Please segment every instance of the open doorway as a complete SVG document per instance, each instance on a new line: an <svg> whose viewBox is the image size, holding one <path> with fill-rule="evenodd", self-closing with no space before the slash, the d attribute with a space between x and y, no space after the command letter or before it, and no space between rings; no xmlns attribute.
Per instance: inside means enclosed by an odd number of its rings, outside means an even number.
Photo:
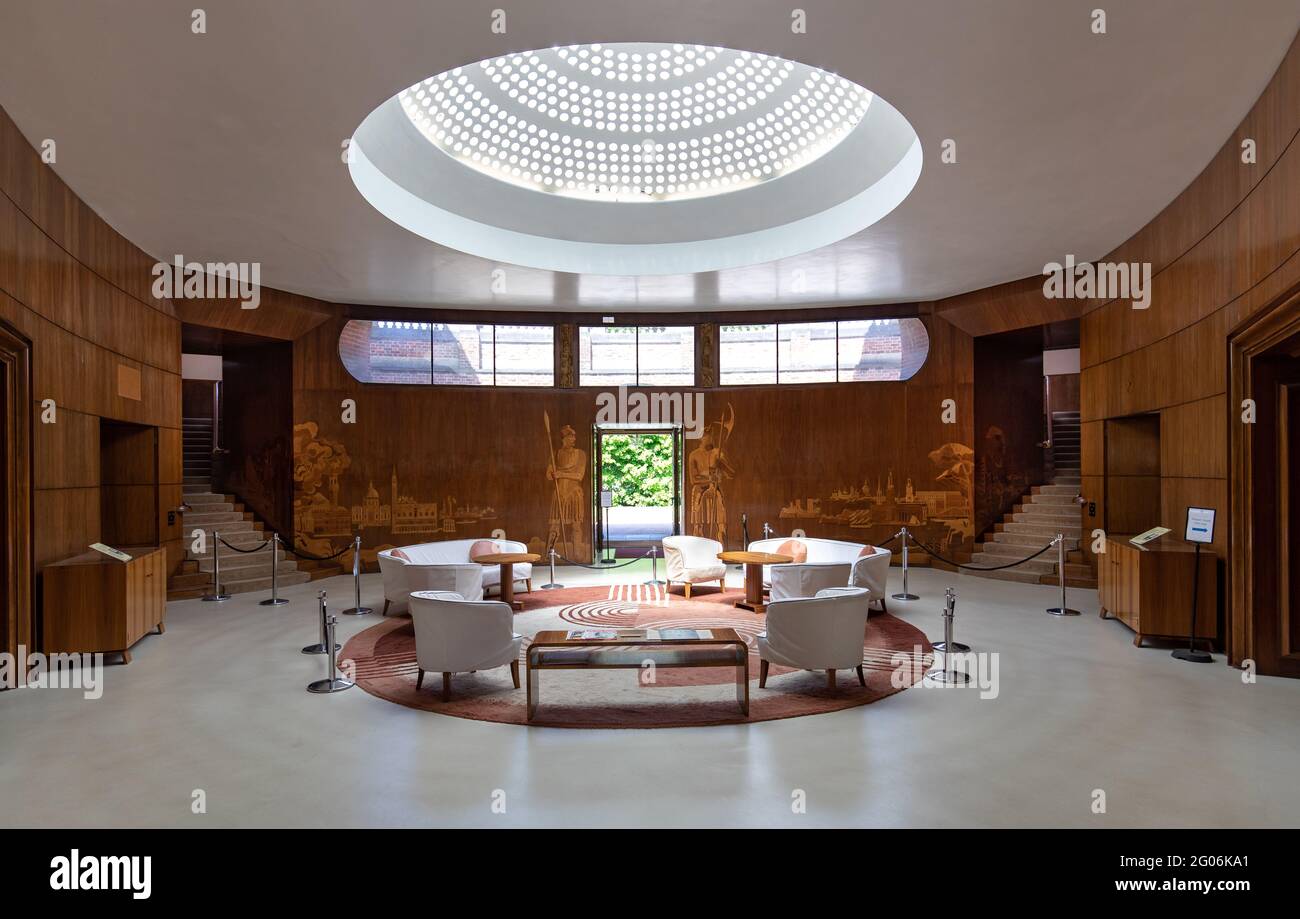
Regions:
<svg viewBox="0 0 1300 919"><path fill-rule="evenodd" d="M597 530L594 541L599 559L616 557L622 549L639 556L645 548L658 544L663 537L681 532L681 426L595 425L596 512L593 516Z"/></svg>

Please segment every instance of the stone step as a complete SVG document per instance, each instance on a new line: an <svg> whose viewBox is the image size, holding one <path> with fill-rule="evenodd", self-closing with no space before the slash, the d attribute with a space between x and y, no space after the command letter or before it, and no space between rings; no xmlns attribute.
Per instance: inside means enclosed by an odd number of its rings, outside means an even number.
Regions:
<svg viewBox="0 0 1300 919"><path fill-rule="evenodd" d="M227 495L214 493L210 492L194 492L186 493L185 500L191 507L210 506L228 506L233 507L233 503Z"/></svg>
<svg viewBox="0 0 1300 919"><path fill-rule="evenodd" d="M1020 513L1063 517L1072 516L1078 516L1079 510L1072 497L1060 496L1030 496L1029 499L1012 507L1012 513ZM1064 497L1063 501L1050 500Z"/></svg>
<svg viewBox="0 0 1300 919"><path fill-rule="evenodd" d="M1066 495L1073 498L1076 493L1076 489L1069 485L1051 484L1035 486L1031 489L1032 494L1055 495Z"/></svg>
<svg viewBox="0 0 1300 919"><path fill-rule="evenodd" d="M222 572L265 568L268 573L271 567L271 552L269 547L255 553L237 553L222 545L221 564ZM296 570L296 563L293 557L288 555L283 549L278 554L280 571ZM209 553L195 558L198 563L198 571L211 572L213 565L212 555Z"/></svg>
<svg viewBox="0 0 1300 919"><path fill-rule="evenodd" d="M220 510L195 510L185 515L185 522L187 526L201 527L205 529L220 528L223 524L244 522L246 518L243 512L237 511L228 505L222 505Z"/></svg>
<svg viewBox="0 0 1300 919"><path fill-rule="evenodd" d="M975 546L975 558L988 557L997 557L997 562L990 562L978 561L977 564L1006 564L1017 559L1022 559L1031 555L1047 543L1041 542L1034 546L1024 546L995 541L981 542ZM1051 549L1036 558L1033 562L1047 561L1054 565L1056 557L1056 549Z"/></svg>
<svg viewBox="0 0 1300 919"><path fill-rule="evenodd" d="M271 579L268 573L265 577L238 578L240 579L222 577L222 588L224 592L231 595L258 591L270 591ZM167 599L194 599L203 596L211 587L210 577L203 586L192 586L187 583L177 585L176 589L169 590ZM308 582L313 579L311 573L300 571L286 572L282 570L278 578L279 588Z"/></svg>
<svg viewBox="0 0 1300 919"><path fill-rule="evenodd" d="M1067 492L1057 492L1055 493L1042 493L1032 494L1029 498L1029 503L1036 506L1050 506L1069 507L1075 505L1074 494Z"/></svg>
<svg viewBox="0 0 1300 919"><path fill-rule="evenodd" d="M1034 574L1036 580L1039 575L1055 573L1056 568L1055 563L1037 559L1021 563L1003 570L1014 570ZM1003 556L989 555L976 551L972 557L971 564L975 566L984 566L995 567L1009 564L1014 560Z"/></svg>
<svg viewBox="0 0 1300 919"><path fill-rule="evenodd" d="M1018 522L1031 522L1036 520L1040 522L1051 521L1062 524L1081 525L1081 517L1077 509L1071 506L1061 506L1029 504L1017 506L1013 511L1013 519Z"/></svg>
<svg viewBox="0 0 1300 919"><path fill-rule="evenodd" d="M1044 534L1022 533L1003 530L989 534L985 541L1012 546L1023 549L1034 549L1042 547L1055 537L1056 533ZM1077 549L1081 534L1077 536L1066 536L1066 551L1073 551Z"/></svg>
<svg viewBox="0 0 1300 919"><path fill-rule="evenodd" d="M1050 526L1046 524L1019 522L1013 520L1001 524L1002 532L1049 539L1060 533L1069 537L1076 539L1082 538L1082 525L1077 522L1072 526Z"/></svg>
<svg viewBox="0 0 1300 919"><path fill-rule="evenodd" d="M187 476L183 476L183 486L203 486L203 491L210 491L211 483L209 477Z"/></svg>
<svg viewBox="0 0 1300 919"><path fill-rule="evenodd" d="M221 536L233 544L242 545L247 542L253 542L260 541L270 535L264 533L261 523L254 520L243 520L224 524L200 526L187 524L186 533L188 538L194 529L202 530L210 541L214 532L219 532Z"/></svg>
<svg viewBox="0 0 1300 919"><path fill-rule="evenodd" d="M1040 577L1051 576L1059 580L1054 552L1049 552L1038 558L1018 564L1003 570L1014 571L1031 572ZM978 566L995 566L1008 565L1016 556L1008 556L978 551L987 544L981 544L973 556L971 564ZM1066 562L1065 566L1067 581L1072 578L1093 578L1093 573L1089 565Z"/></svg>
<svg viewBox="0 0 1300 919"><path fill-rule="evenodd" d="M262 531L249 529L241 532L222 532L221 537L228 543L241 549L251 549L260 546L267 538ZM192 538L187 531L186 538L186 559L201 559L210 557L214 538L211 531L206 531L204 552L198 553L189 548L192 543ZM230 551L227 547L223 546L223 558L241 554Z"/></svg>

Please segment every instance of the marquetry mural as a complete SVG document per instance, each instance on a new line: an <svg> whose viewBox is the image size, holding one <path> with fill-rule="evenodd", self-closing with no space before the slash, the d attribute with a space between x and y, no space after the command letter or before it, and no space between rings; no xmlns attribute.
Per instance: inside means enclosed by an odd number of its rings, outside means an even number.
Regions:
<svg viewBox="0 0 1300 919"><path fill-rule="evenodd" d="M780 534L799 527L809 534L866 543L883 542L905 525L916 539L946 554L960 552L974 535L972 492L973 451L961 443L946 443L926 454L931 464L918 481L909 476L896 478L893 468L882 471L863 468L861 480L844 482L818 495L795 497L780 508Z"/></svg>
<svg viewBox="0 0 1300 919"><path fill-rule="evenodd" d="M340 323L326 323L294 342L295 522L300 545L326 555L359 534L367 562L379 548L436 540L488 537L499 532L543 556L551 546L568 559L591 561L594 541L593 427L599 410L597 390L362 384L350 378L336 356ZM942 322L931 321L931 360L909 381L789 386L702 387L705 423L700 437L683 442L681 495L683 532L715 538L730 549L741 546L741 515L748 516L750 538L759 538L764 522L780 535L799 528L812 535L866 542L883 542L903 524L936 549L960 554L972 544L974 473L970 338ZM941 405L948 398L958 402L957 423L944 423ZM356 423L338 420L343 399L356 401Z"/></svg>
<svg viewBox="0 0 1300 919"><path fill-rule="evenodd" d="M297 545L316 554L331 554L359 535L362 539L364 560L372 561L376 551L395 545L486 535L497 528L497 512L491 505L460 501L452 492L412 495L404 492L397 465L393 465L386 482L368 476L364 481L349 473L354 464L346 446L340 441L321 435L318 423L309 421L294 426L294 522Z"/></svg>

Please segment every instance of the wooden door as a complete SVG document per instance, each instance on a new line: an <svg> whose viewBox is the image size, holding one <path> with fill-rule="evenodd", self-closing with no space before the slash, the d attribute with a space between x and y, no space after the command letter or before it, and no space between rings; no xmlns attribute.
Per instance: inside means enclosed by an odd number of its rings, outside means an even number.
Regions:
<svg viewBox="0 0 1300 919"><path fill-rule="evenodd" d="M1300 519L1300 480L1296 462L1300 454L1300 357L1277 352L1254 361L1254 391L1258 411L1252 447L1253 521L1253 569L1255 657L1259 673L1300 677L1300 580L1295 573L1300 560L1300 542L1295 535L1295 525Z"/></svg>
<svg viewBox="0 0 1300 919"><path fill-rule="evenodd" d="M38 643L37 626L33 604L33 581L31 428L33 415L30 378L31 370L30 341L6 323L0 322L0 476L3 480L0 501L0 589L3 593L3 650L16 655L19 644L36 651Z"/></svg>

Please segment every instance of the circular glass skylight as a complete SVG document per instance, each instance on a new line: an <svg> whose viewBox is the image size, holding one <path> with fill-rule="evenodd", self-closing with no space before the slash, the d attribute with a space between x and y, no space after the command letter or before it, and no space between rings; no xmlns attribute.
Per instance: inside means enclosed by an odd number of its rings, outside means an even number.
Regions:
<svg viewBox="0 0 1300 919"><path fill-rule="evenodd" d="M669 275L718 270L780 259L839 241L881 220L908 197L921 175L923 154L916 131L896 108L850 79L775 56L702 45L648 43L574 45L517 53L466 64L422 80L379 104L354 131L346 152L350 177L365 200L390 220L436 243L498 262L571 273L613 275Z"/></svg>
<svg viewBox="0 0 1300 919"><path fill-rule="evenodd" d="M860 124L873 99L871 92L845 79L810 66L767 55L699 45L628 43L577 45L505 55L432 76L397 94L406 117L434 146L461 163L494 178L537 191L595 201L650 202L695 198L748 188L796 171L831 151Z"/></svg>

